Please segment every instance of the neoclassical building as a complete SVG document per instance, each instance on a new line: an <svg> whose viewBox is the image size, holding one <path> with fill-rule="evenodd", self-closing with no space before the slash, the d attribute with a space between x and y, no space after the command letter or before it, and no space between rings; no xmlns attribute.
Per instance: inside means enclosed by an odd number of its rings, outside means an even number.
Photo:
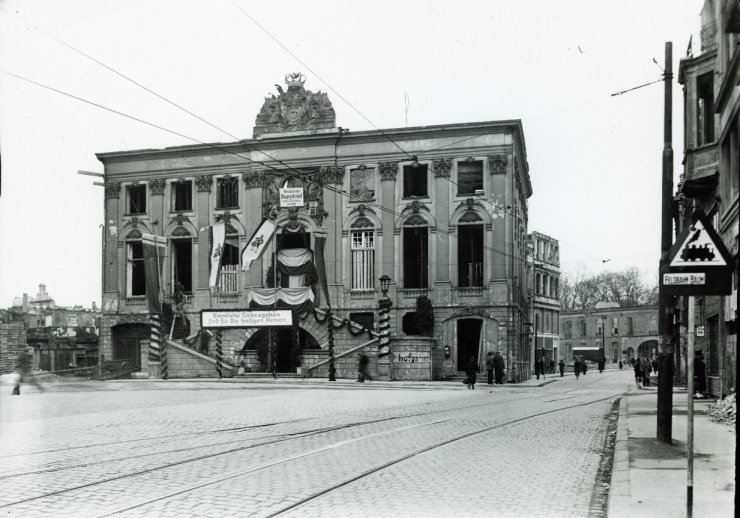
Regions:
<svg viewBox="0 0 740 518"><path fill-rule="evenodd" d="M542 357L546 367L552 359L556 364L561 358L565 360L565 354L559 347L560 286L559 245L558 240L539 232L533 232L528 235L532 265L532 272L530 276L532 308L532 315L530 319L532 326L534 355L533 360Z"/></svg>
<svg viewBox="0 0 740 518"><path fill-rule="evenodd" d="M293 327L227 329L222 336L224 362L230 373L267 371L265 345L273 332L276 372L324 376L329 364L328 342L333 341L337 376L354 377L358 352L372 353L371 368L387 379L440 379L457 375L472 356L483 362L487 351L499 350L505 358L510 382L529 378L531 350L527 338L527 201L532 193L521 121L513 120L350 132L336 126L334 110L326 93L307 91L302 74L286 75L286 88L265 99L256 119L253 138L234 142L102 153L97 154L105 169L105 222L101 354L112 360L131 359L147 371L146 346L150 337L141 234L154 234L168 239L162 260L162 299L171 300L178 282L185 297L184 313L189 325L167 342L170 376L216 375L208 366L214 355L214 334L202 332L198 343L191 343L201 327L200 311L263 308L275 286L281 287L276 305L294 310ZM379 277L390 276L391 366L377 360ZM278 231L263 256L243 272L240 253L265 217L275 223ZM219 287L209 290L210 226L220 220L227 224ZM318 237L324 243L323 256L333 325L327 319L327 301L316 274ZM304 206L283 208L279 200L279 189L284 186L303 188ZM415 316L419 297L430 300L434 318L433 329L421 329Z"/></svg>

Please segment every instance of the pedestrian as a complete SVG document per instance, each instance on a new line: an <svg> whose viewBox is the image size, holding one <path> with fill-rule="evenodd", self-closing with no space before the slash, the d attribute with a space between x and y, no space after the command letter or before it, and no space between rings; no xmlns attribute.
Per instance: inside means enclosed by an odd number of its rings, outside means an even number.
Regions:
<svg viewBox="0 0 740 518"><path fill-rule="evenodd" d="M694 389L695 397L704 399L706 390L706 366L703 355L703 351L696 351L694 361Z"/></svg>
<svg viewBox="0 0 740 518"><path fill-rule="evenodd" d="M540 360L539 358L535 363L535 373L538 381L541 374L542 375L544 379L544 362L541 357Z"/></svg>
<svg viewBox="0 0 740 518"><path fill-rule="evenodd" d="M495 384L503 384L503 378L505 367L505 363L503 358L497 350L494 356L494 364Z"/></svg>
<svg viewBox="0 0 740 518"><path fill-rule="evenodd" d="M488 385L493 385L494 365L494 352L490 350L487 354L486 359L487 381Z"/></svg>
<svg viewBox="0 0 740 518"><path fill-rule="evenodd" d="M554 375L555 363L554 359L550 359L549 366L549 373Z"/></svg>
<svg viewBox="0 0 740 518"><path fill-rule="evenodd" d="M369 358L365 353L360 353L358 361L358 377L357 382L361 382L364 383L365 379L372 380L372 378L369 372Z"/></svg>
<svg viewBox="0 0 740 518"><path fill-rule="evenodd" d="M585 375L586 375L588 368L587 363L585 359L583 359L581 363L582 369L582 374Z"/></svg>
<svg viewBox="0 0 740 518"><path fill-rule="evenodd" d="M629 359L630 365L634 367L635 363L636 363L634 357L630 357L630 361Z"/></svg>
<svg viewBox="0 0 740 518"><path fill-rule="evenodd" d="M578 379L581 373L582 368L581 366L580 359L576 356L573 367L576 378L577 379Z"/></svg>
<svg viewBox="0 0 740 518"><path fill-rule="evenodd" d="M651 367L650 363L647 358L643 358L641 368L643 376L643 386L650 386L650 377Z"/></svg>
<svg viewBox="0 0 740 518"><path fill-rule="evenodd" d="M658 362L657 357L654 357L653 361L651 363L652 368L653 372L657 374L658 372L659 363Z"/></svg>
<svg viewBox="0 0 740 518"><path fill-rule="evenodd" d="M477 362L475 356L471 356L466 369L466 373L468 381L468 389L475 389L476 375L479 371L479 367Z"/></svg>
<svg viewBox="0 0 740 518"><path fill-rule="evenodd" d="M564 377L565 363L563 359L560 359L558 363L560 375L560 377Z"/></svg>
<svg viewBox="0 0 740 518"><path fill-rule="evenodd" d="M29 355L26 351L22 350L17 358L15 371L16 375L14 386L12 391L12 395L20 395L21 382L26 382L35 386L40 392L44 391L43 385L39 384L31 373L31 363Z"/></svg>
<svg viewBox="0 0 740 518"><path fill-rule="evenodd" d="M639 385L643 378L642 372L641 370L641 366L639 362L635 362L633 363L634 367L634 374L636 383Z"/></svg>
<svg viewBox="0 0 740 518"><path fill-rule="evenodd" d="M605 360L604 358L600 358L598 361L598 369L600 373L603 373L603 371L605 367Z"/></svg>
<svg viewBox="0 0 740 518"><path fill-rule="evenodd" d="M618 365L620 370L624 369L623 368L623 363L621 359L620 358Z"/></svg>

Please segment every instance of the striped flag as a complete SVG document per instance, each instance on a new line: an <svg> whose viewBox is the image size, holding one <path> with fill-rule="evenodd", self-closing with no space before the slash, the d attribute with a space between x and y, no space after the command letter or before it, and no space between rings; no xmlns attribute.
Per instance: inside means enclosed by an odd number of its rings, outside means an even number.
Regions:
<svg viewBox="0 0 740 518"><path fill-rule="evenodd" d="M159 283L166 249L167 239L163 237L156 236L151 234L142 234L142 240L144 259L145 282L148 305L150 313L161 313L162 311L159 295L160 288Z"/></svg>
<svg viewBox="0 0 740 518"><path fill-rule="evenodd" d="M242 271L248 271L252 263L260 258L274 235L276 227L275 223L270 220L265 218L258 227L241 253Z"/></svg>
<svg viewBox="0 0 740 518"><path fill-rule="evenodd" d="M209 281L209 287L212 288L218 286L221 268L223 250L225 242L225 222L217 222L212 227L212 233L210 257L211 267Z"/></svg>

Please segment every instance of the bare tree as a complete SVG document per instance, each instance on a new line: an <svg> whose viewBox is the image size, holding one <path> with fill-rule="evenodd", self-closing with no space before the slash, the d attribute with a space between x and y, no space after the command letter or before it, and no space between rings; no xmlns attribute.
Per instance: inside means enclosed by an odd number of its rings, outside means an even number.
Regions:
<svg viewBox="0 0 740 518"><path fill-rule="evenodd" d="M656 303L657 297L657 284L647 285L642 281L642 274L638 268L633 267L622 271L614 272L603 272L594 276L588 276L579 270L573 278L567 274L562 274L560 286L561 310L566 311L592 309L599 301L614 302L622 306L636 306Z"/></svg>

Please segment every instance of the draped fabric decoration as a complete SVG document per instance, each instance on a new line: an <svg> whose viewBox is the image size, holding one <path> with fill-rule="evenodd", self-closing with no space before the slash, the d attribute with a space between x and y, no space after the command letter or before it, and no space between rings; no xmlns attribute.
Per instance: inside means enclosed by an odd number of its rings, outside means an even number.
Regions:
<svg viewBox="0 0 740 518"><path fill-rule="evenodd" d="M211 266L209 281L209 287L214 288L218 286L220 276L223 250L224 250L226 227L225 223L222 221L214 224L211 228L212 235L210 256Z"/></svg>
<svg viewBox="0 0 740 518"><path fill-rule="evenodd" d="M306 248L297 248L293 249L283 249L277 252L277 265L283 279L287 279L287 287L292 288L303 287L305 280L305 274L312 264L312 260L313 254L311 250Z"/></svg>
<svg viewBox="0 0 740 518"><path fill-rule="evenodd" d="M308 312L313 308L314 295L311 287L303 287L301 288L280 288L276 289L268 288L262 289L254 288L249 291L247 301L249 308L260 309L294 309L299 315Z"/></svg>

